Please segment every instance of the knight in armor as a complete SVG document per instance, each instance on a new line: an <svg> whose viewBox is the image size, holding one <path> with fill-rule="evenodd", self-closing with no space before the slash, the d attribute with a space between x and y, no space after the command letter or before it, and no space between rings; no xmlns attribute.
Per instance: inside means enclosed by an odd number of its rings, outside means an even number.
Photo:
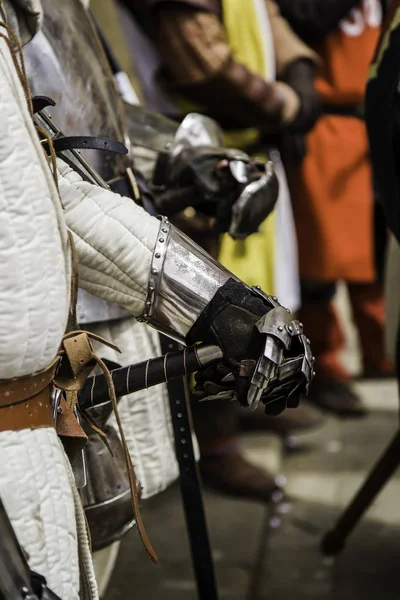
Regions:
<svg viewBox="0 0 400 600"><path fill-rule="evenodd" d="M121 103L112 84L110 68L105 60L92 20L80 2L63 3L44 2L44 20L42 30L24 49L28 77L34 92L49 95L58 102L49 110L61 128L73 134L106 135L126 142L132 151L128 156L92 151L84 152L115 191L128 195L136 195L126 173L133 167L136 181L142 196L136 199L149 210L171 215L185 207L195 205L213 218L216 231L228 231L236 237L243 237L255 230L273 207L277 192L276 179L270 163L266 168L258 161L251 159L242 152L223 149L222 133L214 122L195 115L189 116L181 125L139 107ZM95 568L101 591L105 588L112 561L116 560L119 539L134 523L128 479L123 459L123 450L115 430L115 418L109 405L100 410L91 410L91 416L108 437L115 459L102 450L102 442L90 428L84 427L90 441L84 452L88 467L86 485L80 490L91 532ZM120 399L119 408L129 449L141 487L141 498L146 499L162 491L176 479L178 470L170 424L166 385L161 385L154 390L144 390ZM103 358L123 365L160 355L160 341L157 333L141 324L118 305L103 302L79 289L77 313L80 326L113 342L121 352L109 347L93 345ZM119 70L110 48L104 48L116 79ZM140 168L152 187L154 197L145 188L136 167ZM276 489L275 481L268 481L268 495ZM61 37L57 27L60 21L64 23ZM102 483L98 484L98 471L102 472ZM77 104L85 107L77 113ZM131 103L131 95L123 98Z"/></svg>
<svg viewBox="0 0 400 600"><path fill-rule="evenodd" d="M108 136L127 143L131 151L127 156L94 151L83 151L115 191L135 197L134 185L138 185L141 195L135 199L150 211L173 214L183 207L195 205L214 218L216 231L228 231L236 237L244 237L255 230L273 208L277 193L277 183L271 164L264 165L241 152L223 148L222 134L214 122L195 115L189 116L181 125L139 107L122 104L113 85L110 64L116 70L109 48L105 48L111 64L106 62L92 19L80 2L51 2L46 0L43 4L44 18L42 29L24 49L28 77L33 91L50 96L57 104L48 110L59 126L70 134L84 134ZM165 385L161 385L155 390L144 390L120 400L119 407L128 445L141 487L143 500L163 491L178 476ZM115 473L112 468L115 462L98 450L102 442L85 427L91 442L86 450L90 483L81 491L91 529L94 550L104 550L134 524L126 475L123 470ZM158 334L140 323L116 303L107 303L79 289L77 313L80 326L113 342L121 350L94 345L103 358L123 365L161 354ZM115 418L105 406L103 415L96 414L97 423L115 442L114 453L118 455L118 439L113 429ZM102 487L95 483L100 454L111 463L108 469L101 463L102 474L107 471L109 479ZM150 194L140 174L134 168L138 166L151 184L154 196ZM118 520L106 517L105 511L119 516ZM276 487L274 481L269 487L269 495ZM129 179L126 173L134 173L135 180ZM115 547L109 550L111 556L116 556ZM155 436L154 430L161 431L163 435ZM100 562L105 555L103 551L98 557ZM64 27L59 34L60 21Z"/></svg>
<svg viewBox="0 0 400 600"><path fill-rule="evenodd" d="M51 148L46 136L42 145L32 122L29 93L10 25L16 30L22 42L27 43L37 32L44 20L40 2L25 0L18 3L2 2L2 16L10 23L0 41L0 83L3 118L1 124L2 159L0 176L6 209L0 296L3 306L0 323L0 339L4 341L0 357L0 392L2 413L0 491L17 536L29 556L30 565L45 576L52 590L62 598L97 598L97 590L92 569L85 524L71 469L55 430L55 423L64 409L54 411L53 382L63 381L64 367L75 373L71 380L75 382L83 364L88 367L95 356L83 333L63 336L66 329L70 296L71 259L67 228L71 232L78 259L80 284L83 290L108 302L116 303L127 312L186 344L201 341L218 344L225 357L217 366L202 373L197 385L205 396L230 397L254 408L262 400L270 411L278 412L298 403L299 394L307 391L312 375L312 356L301 326L274 298L246 286L171 225L167 219L160 221L149 215L130 198L119 195L100 185L102 179L92 171L92 179L83 178L86 172L79 161L73 166L57 158L57 173L51 172L42 148ZM80 347L78 354L73 354L74 340ZM58 358L60 346L64 357L60 367ZM57 175L57 190L52 175Z"/></svg>

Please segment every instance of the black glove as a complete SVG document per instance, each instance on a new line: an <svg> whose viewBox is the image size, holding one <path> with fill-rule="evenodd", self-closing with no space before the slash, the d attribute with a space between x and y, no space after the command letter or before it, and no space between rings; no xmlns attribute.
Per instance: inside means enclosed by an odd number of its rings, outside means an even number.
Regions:
<svg viewBox="0 0 400 600"><path fill-rule="evenodd" d="M306 392L312 376L312 358L308 343L302 333L302 326L290 316L290 312L280 306L276 299L264 295L258 289L252 289L231 278L218 291L191 329L187 338L189 343L200 341L219 345L224 354L224 361L198 373L196 377L197 383L195 391L198 395L222 398L236 397L242 405L255 407L259 403L252 400L259 389L263 391L261 399L266 405L266 411L271 414L277 414L289 406L297 406L300 394ZM270 314L270 318L265 319L265 315Z"/></svg>
<svg viewBox="0 0 400 600"><path fill-rule="evenodd" d="M300 99L300 109L294 121L290 126L290 130L295 133L305 134L313 127L320 116L322 108L320 99L314 85L316 73L316 66L310 59L298 59L290 64L287 68L285 73L284 80L298 95Z"/></svg>

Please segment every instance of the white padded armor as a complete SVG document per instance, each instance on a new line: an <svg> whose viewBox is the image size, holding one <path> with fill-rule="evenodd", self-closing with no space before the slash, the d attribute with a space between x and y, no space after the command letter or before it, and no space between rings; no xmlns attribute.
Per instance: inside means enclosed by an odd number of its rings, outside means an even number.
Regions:
<svg viewBox="0 0 400 600"><path fill-rule="evenodd" d="M67 233L59 197L27 108L27 103L6 42L0 38L0 226L0 379L7 379L28 374L46 367L55 356L66 326L69 301L70 261ZM80 588L79 560L85 563L85 590L80 597L95 600L97 596L87 539L80 525L83 521L82 510L76 500L76 494L65 454L53 428L0 432L0 494L20 543L28 554L30 566L45 576L51 589L64 600L78 600Z"/></svg>
<svg viewBox="0 0 400 600"><path fill-rule="evenodd" d="M48 166L27 108L26 101L5 41L0 38L0 210L1 220L0 251L0 379L22 376L45 368L55 356L66 326L69 303L69 288L70 266L67 235L60 202Z"/></svg>
<svg viewBox="0 0 400 600"><path fill-rule="evenodd" d="M61 160L57 159L60 195L65 211L66 222L73 234L79 260L79 286L88 292L110 302L117 303L135 316L139 316L143 311L153 252L159 228L159 221L149 215L130 199L93 185L82 180L80 176Z"/></svg>

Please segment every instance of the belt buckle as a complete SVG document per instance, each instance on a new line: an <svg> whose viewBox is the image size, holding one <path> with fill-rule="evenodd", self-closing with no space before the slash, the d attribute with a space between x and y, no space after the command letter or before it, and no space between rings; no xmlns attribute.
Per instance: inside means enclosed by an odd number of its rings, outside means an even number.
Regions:
<svg viewBox="0 0 400 600"><path fill-rule="evenodd" d="M60 412L60 404L62 396L63 391L59 389L52 385L51 399L52 411L52 415L55 426L57 422L58 415Z"/></svg>
<svg viewBox="0 0 400 600"><path fill-rule="evenodd" d="M75 458L72 464L72 468L74 476L76 486L78 490L86 487L87 483L87 475L86 464L85 449L83 448ZM76 407L74 408L74 414L79 424L80 422L79 414Z"/></svg>

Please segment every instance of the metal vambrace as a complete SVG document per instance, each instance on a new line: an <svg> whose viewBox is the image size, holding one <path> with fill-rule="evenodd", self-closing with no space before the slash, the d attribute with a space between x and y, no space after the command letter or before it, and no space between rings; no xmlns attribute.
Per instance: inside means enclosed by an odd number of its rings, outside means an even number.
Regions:
<svg viewBox="0 0 400 600"><path fill-rule="evenodd" d="M188 333L194 323L220 287L229 279L235 277L188 237L179 230L172 226L166 217L162 217L153 256L144 311L139 320L146 322L168 336L184 344Z"/></svg>

